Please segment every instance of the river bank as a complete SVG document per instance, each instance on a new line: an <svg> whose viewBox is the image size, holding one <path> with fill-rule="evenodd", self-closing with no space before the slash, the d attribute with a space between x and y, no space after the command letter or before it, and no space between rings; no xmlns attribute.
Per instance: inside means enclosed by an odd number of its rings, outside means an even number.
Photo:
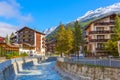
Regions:
<svg viewBox="0 0 120 80"><path fill-rule="evenodd" d="M119 80L120 76L120 68L105 67L101 66L90 65L86 65L75 63L66 62L62 61L57 61L56 64L56 70L64 76L70 77L72 80Z"/></svg>

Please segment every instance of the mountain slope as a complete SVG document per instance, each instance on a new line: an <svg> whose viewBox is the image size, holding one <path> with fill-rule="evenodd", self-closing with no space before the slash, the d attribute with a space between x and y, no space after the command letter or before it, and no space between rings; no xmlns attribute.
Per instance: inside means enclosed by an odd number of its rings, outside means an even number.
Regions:
<svg viewBox="0 0 120 80"><path fill-rule="evenodd" d="M57 26L53 27L49 28L51 29L47 29L42 33L46 33L44 34L48 35L54 31L57 27Z"/></svg>
<svg viewBox="0 0 120 80"><path fill-rule="evenodd" d="M116 14L114 13L120 14L120 3L115 3L115 4L105 7L97 8L99 9L89 11L83 16L76 19L79 23L81 26L82 27L86 26L87 25L91 22L95 20L103 17L111 14ZM58 27L56 29L49 33L49 35L47 35L47 39L49 40L55 37L55 35L57 31ZM65 25L65 27L73 27L74 25L74 21L71 22Z"/></svg>
<svg viewBox="0 0 120 80"><path fill-rule="evenodd" d="M115 4L105 7L97 8L99 9L89 11L83 16L78 18L77 20L84 21L88 19L99 17L107 14L107 15L110 14L115 13L119 13L120 11L120 3L115 3Z"/></svg>

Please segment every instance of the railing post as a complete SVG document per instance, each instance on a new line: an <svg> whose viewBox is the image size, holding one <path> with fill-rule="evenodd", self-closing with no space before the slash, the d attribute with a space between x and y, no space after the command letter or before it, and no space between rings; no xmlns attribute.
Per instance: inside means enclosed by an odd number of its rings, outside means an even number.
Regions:
<svg viewBox="0 0 120 80"><path fill-rule="evenodd" d="M111 58L109 58L109 65L111 68Z"/></svg>

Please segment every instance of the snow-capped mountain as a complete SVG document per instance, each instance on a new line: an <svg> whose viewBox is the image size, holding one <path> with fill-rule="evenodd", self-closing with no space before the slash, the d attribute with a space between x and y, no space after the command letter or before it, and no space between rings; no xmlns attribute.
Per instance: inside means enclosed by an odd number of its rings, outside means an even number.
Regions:
<svg viewBox="0 0 120 80"><path fill-rule="evenodd" d="M84 16L78 18L77 20L79 21L83 21L88 19L93 18L99 17L107 14L118 13L120 13L120 3L115 3L115 4L105 7L101 7L95 10L88 11Z"/></svg>
<svg viewBox="0 0 120 80"><path fill-rule="evenodd" d="M89 22L90 22L103 17L114 13L115 14L116 13L120 14L120 3L115 3L115 4L105 7L101 7L95 10L91 10L85 13L85 15L83 15L83 16L76 19L76 20L72 21L71 22L66 24L65 27L67 27L67 25L72 26L73 26L75 21L77 20L78 21L81 25L81 27L83 27L89 24ZM49 39L54 38L56 31L57 33L57 28L53 28L55 29L51 29L50 32L49 31L47 32L46 30L46 33L48 33L50 34L46 36L48 37L46 38L51 38Z"/></svg>
<svg viewBox="0 0 120 80"><path fill-rule="evenodd" d="M44 30L43 34L44 33L47 35L53 32L57 27L57 26L53 27L52 27L48 29Z"/></svg>

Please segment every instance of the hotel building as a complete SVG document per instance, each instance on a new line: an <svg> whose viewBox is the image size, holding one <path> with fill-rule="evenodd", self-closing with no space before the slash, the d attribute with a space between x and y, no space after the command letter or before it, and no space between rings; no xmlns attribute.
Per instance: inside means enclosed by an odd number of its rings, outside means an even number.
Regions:
<svg viewBox="0 0 120 80"><path fill-rule="evenodd" d="M103 56L107 55L107 51L103 49L104 45L103 47L103 43L107 42L111 37L111 34L115 33L113 32L115 24L115 16L117 15L113 14L108 16L107 16L100 19L98 19L92 22L87 26L86 25L85 30L86 36L85 37L87 50L92 54L90 55Z"/></svg>
<svg viewBox="0 0 120 80"><path fill-rule="evenodd" d="M37 31L33 29L26 27L25 27L21 29L16 32L17 36L17 43L20 44L26 44L32 47L32 52L33 50L33 46L34 48L34 53L36 53L40 55L43 55L44 57L45 53L45 42L46 38L45 40L45 34Z"/></svg>

